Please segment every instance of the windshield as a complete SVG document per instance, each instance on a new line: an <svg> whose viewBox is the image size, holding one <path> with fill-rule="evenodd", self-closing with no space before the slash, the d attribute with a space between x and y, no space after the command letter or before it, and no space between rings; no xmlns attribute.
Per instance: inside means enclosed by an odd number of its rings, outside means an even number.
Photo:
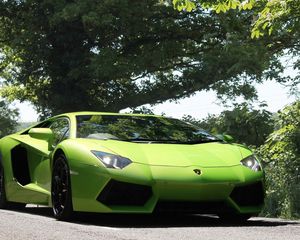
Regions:
<svg viewBox="0 0 300 240"><path fill-rule="evenodd" d="M137 142L158 142L181 143L200 143L205 142L220 141L219 139L209 134L205 131L195 126L176 119L162 117L129 115L79 115L77 118L77 138L107 139Z"/></svg>

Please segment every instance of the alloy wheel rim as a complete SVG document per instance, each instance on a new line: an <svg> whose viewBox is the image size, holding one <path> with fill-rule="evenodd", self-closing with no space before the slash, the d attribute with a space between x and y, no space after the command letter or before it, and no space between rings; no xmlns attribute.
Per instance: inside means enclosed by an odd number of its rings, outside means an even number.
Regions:
<svg viewBox="0 0 300 240"><path fill-rule="evenodd" d="M61 160L58 160L55 164L54 171L53 169L52 188L52 199L54 214L57 215L61 215L64 210L66 206L67 197L68 195L69 183L68 168L66 164Z"/></svg>

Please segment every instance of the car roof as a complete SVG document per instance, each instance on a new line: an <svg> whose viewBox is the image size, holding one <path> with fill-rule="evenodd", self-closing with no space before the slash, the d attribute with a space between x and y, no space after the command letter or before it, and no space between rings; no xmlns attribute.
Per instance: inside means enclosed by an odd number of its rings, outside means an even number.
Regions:
<svg viewBox="0 0 300 240"><path fill-rule="evenodd" d="M105 115L128 116L144 116L149 117L147 116L158 117L163 117L163 116L151 114L147 114L131 113L122 113L108 112L104 112L86 111L81 111L79 112L71 112L57 115L50 118L49 119L66 116L71 117L85 115Z"/></svg>

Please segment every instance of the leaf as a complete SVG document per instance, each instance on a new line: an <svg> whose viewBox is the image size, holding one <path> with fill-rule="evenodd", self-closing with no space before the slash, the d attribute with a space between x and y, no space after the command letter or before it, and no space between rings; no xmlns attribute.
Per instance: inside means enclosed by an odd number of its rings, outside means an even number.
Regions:
<svg viewBox="0 0 300 240"><path fill-rule="evenodd" d="M195 3L194 3L190 1L186 1L186 11L191 12L194 8L195 10L196 6Z"/></svg>
<svg viewBox="0 0 300 240"><path fill-rule="evenodd" d="M218 5L215 10L217 12L215 13L220 13L221 11L221 7L222 6Z"/></svg>
<svg viewBox="0 0 300 240"><path fill-rule="evenodd" d="M269 23L270 22L265 22L262 27L263 30L264 28L264 30L268 27Z"/></svg>
<svg viewBox="0 0 300 240"><path fill-rule="evenodd" d="M252 30L251 34L251 38L254 39L259 37L259 30Z"/></svg>
<svg viewBox="0 0 300 240"><path fill-rule="evenodd" d="M227 6L226 3L222 2L218 4L217 4L215 8L216 13L224 12L224 14L227 10Z"/></svg>
<svg viewBox="0 0 300 240"><path fill-rule="evenodd" d="M271 35L273 30L273 26L271 26L268 31L268 34Z"/></svg>
<svg viewBox="0 0 300 240"><path fill-rule="evenodd" d="M234 0L232 1L228 1L230 2L230 6L228 6L232 9L236 9L238 7L239 3L240 2Z"/></svg>

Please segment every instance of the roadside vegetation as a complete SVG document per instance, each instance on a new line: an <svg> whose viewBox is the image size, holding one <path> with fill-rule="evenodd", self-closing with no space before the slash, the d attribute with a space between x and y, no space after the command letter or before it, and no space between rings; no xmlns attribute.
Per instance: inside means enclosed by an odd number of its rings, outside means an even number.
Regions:
<svg viewBox="0 0 300 240"><path fill-rule="evenodd" d="M141 109L136 111L151 113L145 108L138 108L146 104L154 105L168 100L174 101L191 96L198 91L214 90L221 102L233 104L235 108L200 120L187 115L183 118L216 134L224 133L232 135L237 141L255 149L265 165L267 190L266 206L262 214L269 216L292 218L300 218L300 105L299 100L276 113L272 113L266 110L264 105L254 109L253 104L258 98L254 85L271 79L287 87L292 95L299 97L300 71L300 8L299 0L215 0L211 1L199 0L78 0L74 1L58 0L0 0L0 98L0 133L1 137L18 129L18 111L9 107L9 103L15 100L31 102L42 118L65 112L87 110L117 112L126 108ZM287 70L291 70L294 74L286 75ZM245 103L241 104L236 99L243 99Z"/></svg>

